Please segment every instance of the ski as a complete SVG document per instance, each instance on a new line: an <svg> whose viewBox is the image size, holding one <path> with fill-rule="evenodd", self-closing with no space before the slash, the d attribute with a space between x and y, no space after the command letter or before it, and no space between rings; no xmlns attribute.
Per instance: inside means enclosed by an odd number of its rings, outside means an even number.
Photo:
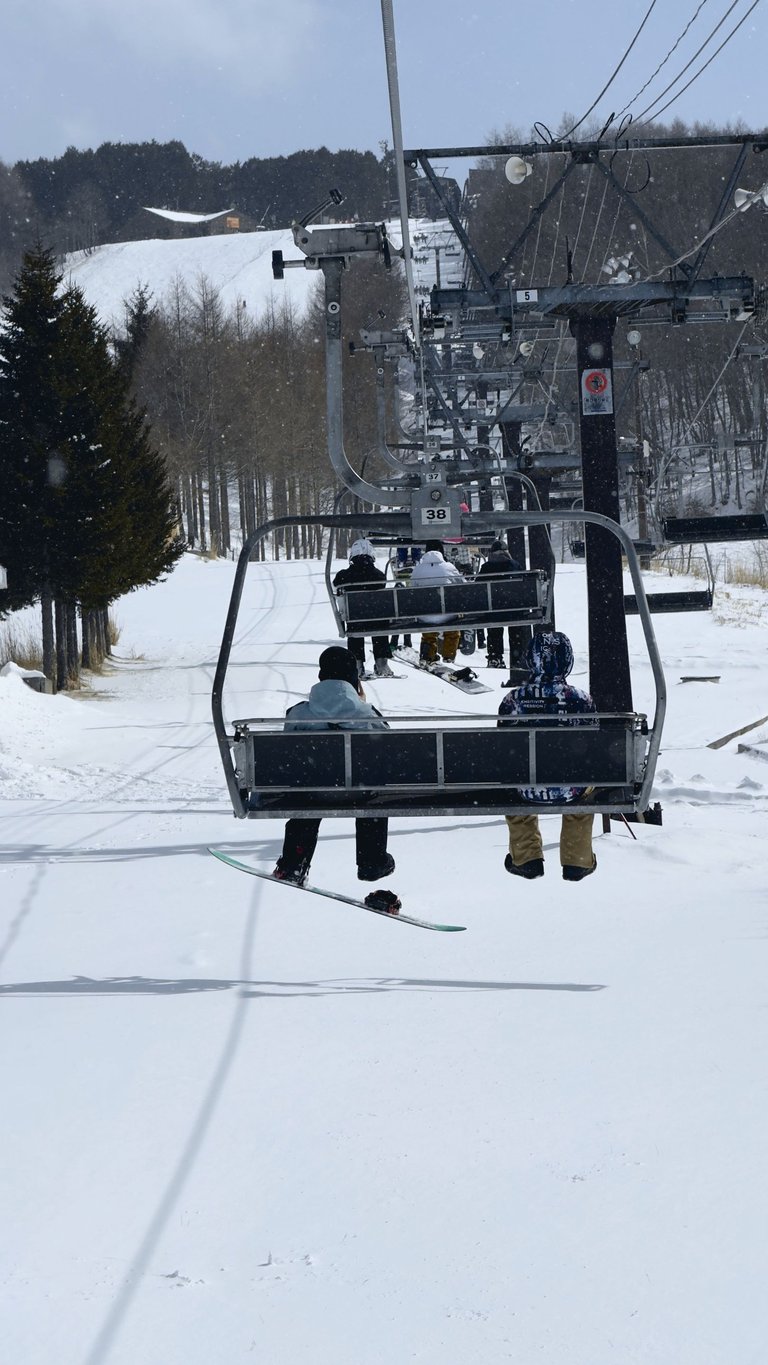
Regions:
<svg viewBox="0 0 768 1365"><path fill-rule="evenodd" d="M433 664L427 664L421 661L414 651L396 650L395 657L399 660L422 671L431 673L466 693L479 693L488 692L492 689L480 681L471 669L457 669L450 665L440 662Z"/></svg>
<svg viewBox="0 0 768 1365"><path fill-rule="evenodd" d="M429 930L441 932L465 932L466 926L436 923L424 920L400 913L399 908L385 908L333 891L307 884L300 886L295 883L276 879L272 874L258 869L217 849L209 848L208 851L217 859L235 869L271 882L277 885L330 898L403 923ZM392 893L371 892L371 898L382 897Z"/></svg>

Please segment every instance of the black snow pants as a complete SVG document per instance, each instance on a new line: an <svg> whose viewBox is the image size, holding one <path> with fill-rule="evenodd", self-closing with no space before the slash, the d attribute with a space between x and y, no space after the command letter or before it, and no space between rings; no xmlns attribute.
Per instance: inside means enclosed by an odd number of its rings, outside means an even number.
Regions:
<svg viewBox="0 0 768 1365"><path fill-rule="evenodd" d="M321 819L312 818L288 820L285 830L281 861L283 867L296 868L305 862L309 864L315 851ZM388 819L381 817L356 819L356 867L378 866L382 863L387 853Z"/></svg>

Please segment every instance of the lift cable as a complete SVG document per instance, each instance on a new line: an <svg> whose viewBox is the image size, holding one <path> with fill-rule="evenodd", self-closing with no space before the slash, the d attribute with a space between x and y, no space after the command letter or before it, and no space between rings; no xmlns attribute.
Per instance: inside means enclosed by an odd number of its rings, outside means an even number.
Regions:
<svg viewBox="0 0 768 1365"><path fill-rule="evenodd" d="M691 18L663 59L652 74L644 84L620 111L612 117L611 122L621 119L623 115L627 113L631 106L644 92L670 59L704 7L708 0L701 0Z"/></svg>
<svg viewBox="0 0 768 1365"><path fill-rule="evenodd" d="M653 113L652 120L656 119L670 107L698 78L715 59L736 33L760 2L760 0L754 0L749 8L715 51L683 87L665 104ZM700 46L689 61L668 85L636 118L635 123L641 122L654 107L672 88L685 73L711 40L739 2L739 0L732 0L729 8L704 42Z"/></svg>
<svg viewBox="0 0 768 1365"><path fill-rule="evenodd" d="M616 77L630 54L646 23L655 7L657 0L652 0L650 5L624 54L608 80L591 105L577 122L569 129L560 136L559 141L563 141L570 137L572 133L581 126L593 111Z"/></svg>

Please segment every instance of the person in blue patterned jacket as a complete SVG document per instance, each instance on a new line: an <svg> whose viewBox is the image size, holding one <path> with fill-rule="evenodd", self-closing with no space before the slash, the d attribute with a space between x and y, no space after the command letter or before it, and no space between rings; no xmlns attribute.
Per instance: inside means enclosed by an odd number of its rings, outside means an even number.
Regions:
<svg viewBox="0 0 768 1365"><path fill-rule="evenodd" d="M549 723L559 717L572 716L571 724L579 724L575 716L596 712L591 696L565 681L573 666L573 652L570 640L562 632L545 631L534 634L527 651L528 680L506 695L499 709L500 717L518 717L527 721L539 718ZM594 872L597 864L592 848L593 813L575 812L563 813L560 842L560 856L563 880L578 881ZM529 880L544 875L543 848L537 814L506 817L509 833L509 853L505 859L505 868L510 873ZM534 787L522 789L521 794L525 800L545 807L547 802L577 802L586 789L582 787Z"/></svg>

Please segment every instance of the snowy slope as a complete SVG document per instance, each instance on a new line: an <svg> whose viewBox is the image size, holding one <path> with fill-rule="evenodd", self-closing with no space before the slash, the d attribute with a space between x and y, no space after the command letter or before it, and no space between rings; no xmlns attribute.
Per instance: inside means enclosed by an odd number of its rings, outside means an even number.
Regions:
<svg viewBox="0 0 768 1365"><path fill-rule="evenodd" d="M766 997L766 765L707 743L765 714L766 597L756 590L731 589L712 616L657 618L671 699L657 794L665 802L665 826L597 835L598 874L571 886L558 879L555 820L546 821L547 877L525 885L503 872L506 827L497 819L392 821L393 884L413 912L467 923L467 934L440 937L233 873L205 853L210 843L270 866L280 846L280 824L232 820L212 733L209 692L234 566L186 557L167 582L123 599L117 663L86 698L41 698L12 676L0 678L0 994L7 1018L2 1033L2 1360L10 1365L251 1365L470 1365L763 1365L766 1335L764 1197L768 1107L762 1056ZM234 649L227 714L277 714L309 688L333 626L318 562L251 565ZM403 681L368 684L369 695L386 713L454 713L458 695L443 682L410 671ZM315 880L355 894L353 824L327 820L312 870ZM583 567L565 567L558 584L558 620L575 638L577 682L584 680ZM629 621L638 702L651 701L638 621ZM465 699L468 711L484 712L502 693ZM691 674L720 676L720 683L680 683Z"/></svg>
<svg viewBox="0 0 768 1365"><path fill-rule="evenodd" d="M323 278L315 271L288 268L282 281L273 281L271 266L273 250L281 250L286 260L302 260L289 229L162 240L156 239L105 245L67 255L64 264L65 279L79 286L106 326L123 324L125 302L140 285L149 286L155 302L168 301L180 279L193 294L204 277L219 293L225 311L246 307L248 316L258 318L268 307L291 306L303 312ZM414 278L423 293L436 284L436 260L443 284L461 283L461 252L448 221L412 220L410 226L414 241ZM396 250L401 249L402 237L399 221L386 224Z"/></svg>
<svg viewBox="0 0 768 1365"><path fill-rule="evenodd" d="M71 253L64 260L65 279L79 286L105 326L124 323L124 302L139 285L148 286L156 303L169 300L177 280L182 280L193 294L203 277L219 291L222 305L227 312L245 306L250 317L257 318L272 304L278 308L289 304L303 311L320 278L315 270L295 269L286 271L283 281L273 281L271 263L273 250L282 250L287 260L300 258L289 229L164 240L158 239L102 245L90 251Z"/></svg>

